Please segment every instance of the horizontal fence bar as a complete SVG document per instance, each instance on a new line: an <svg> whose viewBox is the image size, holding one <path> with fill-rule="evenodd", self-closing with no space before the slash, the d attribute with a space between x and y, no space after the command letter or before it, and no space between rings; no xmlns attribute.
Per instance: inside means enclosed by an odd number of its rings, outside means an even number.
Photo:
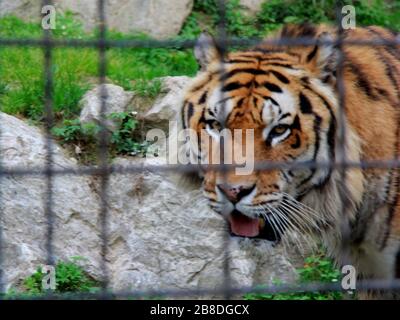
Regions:
<svg viewBox="0 0 400 320"><path fill-rule="evenodd" d="M368 290L380 290L393 292L400 290L400 280L368 280L356 281L356 290L344 290L338 278L338 282L326 283L316 282L300 284L300 285L287 284L267 286L251 286L231 287L229 291L231 295L260 294L285 294L304 293L327 292L364 292ZM104 293L78 293L48 294L41 296L31 296L27 299L39 300L44 299L96 299L100 298L105 299L130 298L159 298L172 297L176 298L210 296L210 295L223 296L226 292L226 288L218 288L214 289L208 288L203 289L172 289L148 290L116 291ZM21 297L16 298L21 299Z"/></svg>
<svg viewBox="0 0 400 320"><path fill-rule="evenodd" d="M108 174L132 174L145 171L154 172L180 172L184 173L197 172L204 169L211 170L222 170L240 168L243 166L226 164L214 165L205 165L201 166L193 164L183 165L184 164L173 165L159 164L161 165L145 164L138 164L136 165L110 165L106 168L102 168L97 166L92 166L77 168L50 169L53 175L103 175L106 170ZM254 170L258 170L297 169L338 169L342 168L349 169L387 169L400 168L400 158L393 160L375 160L358 162L346 161L307 161L291 163L285 162L259 162L254 165ZM48 169L44 167L35 167L30 169L20 168L12 168L8 169L4 166L0 170L0 176L6 176L10 175L21 176L36 176L45 175Z"/></svg>
<svg viewBox="0 0 400 320"><path fill-rule="evenodd" d="M26 39L0 38L0 46L22 46L45 47L79 47L83 48L87 47L98 48L104 47L111 48L192 48L196 45L197 40L157 40L151 39L147 40L133 39L135 40L90 39L86 40L82 39ZM393 46L400 45L400 38L399 36L393 40L384 39L364 40L358 40L354 39L348 40L325 40L308 37L270 39L264 40L260 38L235 38L221 39L215 38L216 42L225 46L249 46L253 45L292 46L297 46L301 45L308 46L312 46L317 44L322 45L333 45L335 46L340 44L358 46Z"/></svg>

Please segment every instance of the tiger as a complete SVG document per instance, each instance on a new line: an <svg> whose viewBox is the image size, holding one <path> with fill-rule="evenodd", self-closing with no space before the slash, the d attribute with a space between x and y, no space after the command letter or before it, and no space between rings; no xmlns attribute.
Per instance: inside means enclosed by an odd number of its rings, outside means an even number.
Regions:
<svg viewBox="0 0 400 320"><path fill-rule="evenodd" d="M293 231L310 235L325 246L328 253L340 267L348 263L356 269L358 279L400 279L400 172L396 162L400 157L400 45L362 45L362 41L398 40L396 32L377 26L340 30L333 26L305 23L285 25L272 37L249 49L238 48L225 53L210 35L202 34L196 43L194 54L201 68L186 89L180 113L183 129L193 130L198 136L198 143L188 148L196 148L199 157L210 158L214 150L203 140L218 139L218 134L222 129L239 130L253 130L254 163L288 163L286 167L257 168L245 175L239 174L231 167L220 170L211 166L202 167L202 189L209 206L218 214L225 218L232 236L247 238L263 239L277 245ZM296 163L374 163L382 160L395 161L392 167L350 166L344 170L339 166L295 166ZM279 41L283 39L293 40L302 38L313 40L312 44L291 46Z"/></svg>

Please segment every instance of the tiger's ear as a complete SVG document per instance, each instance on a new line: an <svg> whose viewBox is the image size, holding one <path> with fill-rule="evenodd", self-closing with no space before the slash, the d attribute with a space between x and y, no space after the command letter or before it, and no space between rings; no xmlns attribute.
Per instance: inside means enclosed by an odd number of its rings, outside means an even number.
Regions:
<svg viewBox="0 0 400 320"><path fill-rule="evenodd" d="M310 50L310 47L307 47L307 50L302 55L302 63L308 65L311 70L315 72L320 79L325 82L331 82L336 80L336 71L339 58L339 51L337 47L332 43L334 40L331 34L324 32L318 36L317 44Z"/></svg>
<svg viewBox="0 0 400 320"><path fill-rule="evenodd" d="M194 53L197 60L201 68L201 70L205 70L208 65L213 61L220 58L220 54L215 41L209 34L202 33L197 41L194 49Z"/></svg>

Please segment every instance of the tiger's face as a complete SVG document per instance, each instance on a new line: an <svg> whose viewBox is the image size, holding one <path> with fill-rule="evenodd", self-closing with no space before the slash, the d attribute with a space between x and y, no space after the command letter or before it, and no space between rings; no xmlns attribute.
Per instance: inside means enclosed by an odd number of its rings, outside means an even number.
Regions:
<svg viewBox="0 0 400 320"><path fill-rule="evenodd" d="M196 56L204 61L203 70L197 77L188 91L183 110L184 127L195 130L199 138L198 148L200 156L207 159L208 163L213 164L213 153L217 152L221 128L239 132L243 139L223 146L232 157L250 147L252 159L246 159L255 163L264 163L269 161L291 163L297 161L326 161L334 158L334 145L336 126L333 108L335 100L331 84L334 78L326 64L321 64L319 59L328 57L320 48L303 48L304 53L265 49L231 53L221 60L216 49L208 46L207 51L202 48L197 48ZM271 241L278 241L287 229L302 230L304 223L308 220L317 220L315 213L299 202L310 190L323 187L330 177L330 169L304 169L254 170L250 173L240 174L233 168L226 170L205 170L204 175L203 189L211 207L229 221L231 233L236 236L265 238ZM246 139L246 130L252 130L252 139ZM203 42L211 44L211 40L203 38ZM210 148L210 139L217 143Z"/></svg>

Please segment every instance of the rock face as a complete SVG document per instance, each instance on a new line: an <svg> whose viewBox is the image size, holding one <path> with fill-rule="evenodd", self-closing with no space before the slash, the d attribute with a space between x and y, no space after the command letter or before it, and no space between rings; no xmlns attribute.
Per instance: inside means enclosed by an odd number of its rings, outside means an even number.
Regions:
<svg viewBox="0 0 400 320"><path fill-rule="evenodd" d="M159 289L184 289L215 288L223 284L224 256L223 240L226 234L226 225L222 218L209 209L203 200L199 183L188 184L178 183L176 177L165 173L144 170L136 173L111 175L108 188L108 232L109 236L107 260L111 290ZM45 177L9 175L1 178L1 203L4 223L3 244L5 250L3 266L7 290L36 269L38 265L45 262L46 223L44 206L47 194ZM100 279L100 249L101 245L99 211L99 184L97 178L90 176L59 175L54 178L53 196L54 200L54 250L56 259L67 259L74 256L85 257L84 267L95 278ZM267 241L234 238L230 238L229 250L231 258L230 271L234 287L269 283L276 278L286 281L292 281L297 277L293 264L298 260L296 254L287 254L280 245L274 248ZM0 125L1 129L0 146L2 165L6 168L32 168L45 165L46 151L42 132L16 118L0 113ZM60 147L54 144L54 165L57 169L77 167L76 161L68 158ZM154 159L136 158L116 158L113 163L122 167L137 164L155 163Z"/></svg>
<svg viewBox="0 0 400 320"><path fill-rule="evenodd" d="M164 129L168 134L169 124L169 120L177 120L177 118L183 97L184 88L190 82L190 78L185 76L177 76L175 77L163 77L158 79L161 83L161 91L158 97L148 106L148 101L144 102L144 100L134 94L134 92L126 91L121 87L113 84L105 84L106 98L106 110L105 115L106 119L105 124L110 131L114 131L116 127L116 122L109 118L110 114L124 112L137 111L141 120L145 122L147 127ZM100 100L101 86L99 85L86 93L80 102L81 109L80 118L80 122L84 124L91 123L100 123L101 98Z"/></svg>
<svg viewBox="0 0 400 320"><path fill-rule="evenodd" d="M116 128L116 124L109 116L113 113L120 113L126 111L128 105L132 99L134 93L126 91L121 87L111 84L104 84L104 93L106 94L105 113L105 125L110 131L114 131ZM101 96L102 91L101 86L103 85L99 85L86 93L80 102L81 109L80 120L81 124L94 123L100 124L101 120L100 114L102 105Z"/></svg>
<svg viewBox="0 0 400 320"><path fill-rule="evenodd" d="M1 177L1 207L3 218L4 274L7 289L23 277L35 270L37 266L45 261L46 222L44 208L47 194L45 178L38 176L23 176L12 175ZM91 186L91 182L87 177L71 176L57 176L54 180L54 205L53 209L55 214L54 239L55 255L61 259L83 254L90 261L89 270L99 277L98 268L99 257L98 248L100 240L98 234L98 199ZM29 126L20 120L0 112L1 135L0 140L0 151L2 159L2 165L6 168L34 169L45 165L46 153L43 134L36 128ZM54 146L54 168L59 169L70 167L75 168L74 161L65 156L60 147Z"/></svg>
<svg viewBox="0 0 400 320"><path fill-rule="evenodd" d="M144 114L143 119L147 123L152 127L157 127L163 129L167 129L169 120L176 120L182 105L183 99L184 89L188 84L190 82L191 78L184 76L179 76L175 77L166 77L160 78L162 85L162 89L159 95L155 101L152 107Z"/></svg>
<svg viewBox="0 0 400 320"><path fill-rule="evenodd" d="M193 4L193 0L109 0L105 2L106 6L106 15L109 28L123 32L142 32L154 37L162 39L170 37L178 34L186 18L190 14ZM71 11L82 23L86 30L91 30L98 24L98 17L97 0L53 0L57 12L62 12ZM41 0L5 0L0 2L0 16L12 14L27 20L37 20L41 15Z"/></svg>

